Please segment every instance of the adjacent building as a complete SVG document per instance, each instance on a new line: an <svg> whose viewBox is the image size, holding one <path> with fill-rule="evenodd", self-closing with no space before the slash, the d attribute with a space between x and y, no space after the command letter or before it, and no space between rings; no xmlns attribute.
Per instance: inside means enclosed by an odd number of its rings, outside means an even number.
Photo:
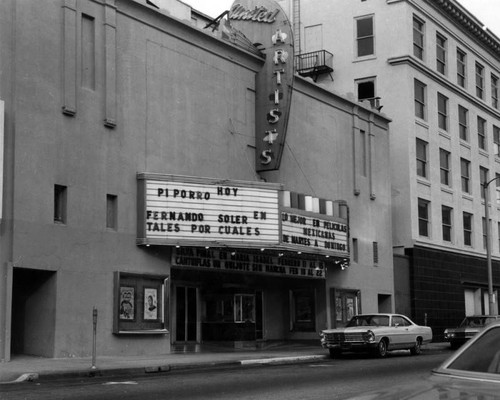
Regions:
<svg viewBox="0 0 500 400"><path fill-rule="evenodd" d="M167 354L180 345L189 350L209 341L223 341L239 346L260 346L272 341L317 339L317 330L343 324L354 313L394 310L389 133L389 118L370 107L294 73L293 33L272 24L287 21L282 9L272 1L265 2L259 22L241 17L255 5L241 2L239 14L204 30L210 19L178 1L114 0L56 0L22 2L10 0L0 2L0 103L1 107L0 164L0 352L2 361L9 361L13 354L27 354L46 357L90 357L95 329L97 355ZM249 39L252 30L261 32L269 54Z"/></svg>
<svg viewBox="0 0 500 400"><path fill-rule="evenodd" d="M333 1L303 0L287 2L287 12L292 15L299 40L295 43L301 62L299 73L312 76L326 89L350 96L356 101L366 104L391 116L391 168L396 310L410 315L418 322L432 325L436 339L442 338L443 329L458 323L464 315L498 313L497 302L490 311L488 287L491 283L495 298L500 282L499 262L500 250L500 111L499 107L500 39L455 0L339 0ZM493 261L492 280L488 278L486 252L485 185L490 222L491 254ZM331 70L331 74L313 75L319 69ZM312 70L308 61L312 59L318 62Z"/></svg>

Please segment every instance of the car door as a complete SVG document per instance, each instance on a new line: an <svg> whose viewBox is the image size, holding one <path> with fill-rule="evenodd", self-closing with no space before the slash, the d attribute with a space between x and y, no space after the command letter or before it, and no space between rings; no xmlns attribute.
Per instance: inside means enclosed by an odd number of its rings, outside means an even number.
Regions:
<svg viewBox="0 0 500 400"><path fill-rule="evenodd" d="M391 322L391 323L392 348L407 348L409 343L413 343L412 333L410 330L409 322L400 316L393 316Z"/></svg>

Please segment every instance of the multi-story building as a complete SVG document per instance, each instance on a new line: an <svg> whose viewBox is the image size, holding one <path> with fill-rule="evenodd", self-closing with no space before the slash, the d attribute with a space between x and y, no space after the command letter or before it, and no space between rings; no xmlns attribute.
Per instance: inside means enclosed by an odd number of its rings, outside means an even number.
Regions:
<svg viewBox="0 0 500 400"><path fill-rule="evenodd" d="M0 358L7 362L13 353L52 357L79 357L91 355L95 330L97 356L168 353L176 345L193 345L216 340L242 344L317 338L318 329L344 322L351 314L362 311L390 311L394 308L389 163L389 119L370 107L334 93L293 73L293 48L289 48L291 33L273 25L277 18L283 23L283 11L270 1L260 21L250 22L273 53L267 57L242 34L226 25L203 30L205 17L181 2L134 0L60 0L30 1L0 1L0 97L4 122L1 126L0 315ZM279 68L273 71L274 56Z"/></svg>
<svg viewBox="0 0 500 400"><path fill-rule="evenodd" d="M349 96L391 116L391 148L392 192L396 309L432 326L437 338L441 337L443 328L457 323L466 314L486 314L490 313L489 286L496 295L500 282L500 178L500 117L499 90L500 68L500 39L455 0L303 0L286 2L288 14L293 16L297 39L295 43L299 57L299 73L310 76L327 89ZM488 199L491 228L490 235L486 235L484 184L488 184ZM492 278L488 278L486 237L491 237ZM319 62L315 68L328 68L332 74L314 75L308 63L312 59ZM495 301L490 312L497 313L498 307Z"/></svg>

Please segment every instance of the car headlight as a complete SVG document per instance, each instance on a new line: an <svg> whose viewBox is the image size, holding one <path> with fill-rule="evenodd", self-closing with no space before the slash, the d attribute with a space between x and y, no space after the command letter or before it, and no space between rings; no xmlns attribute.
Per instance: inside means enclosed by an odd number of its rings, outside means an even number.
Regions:
<svg viewBox="0 0 500 400"><path fill-rule="evenodd" d="M325 335L324 332L319 332L319 336L322 340L323 339Z"/></svg>
<svg viewBox="0 0 500 400"><path fill-rule="evenodd" d="M450 339L454 337L455 335L455 333L453 332L449 332L446 330L445 329L444 334L445 339Z"/></svg>
<svg viewBox="0 0 500 400"><path fill-rule="evenodd" d="M370 330L369 330L363 334L363 338L365 342L371 343L375 341L375 334Z"/></svg>

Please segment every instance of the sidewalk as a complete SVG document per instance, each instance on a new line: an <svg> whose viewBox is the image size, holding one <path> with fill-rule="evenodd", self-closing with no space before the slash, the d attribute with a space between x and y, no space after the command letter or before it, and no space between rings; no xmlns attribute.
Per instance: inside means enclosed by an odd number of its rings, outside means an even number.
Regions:
<svg viewBox="0 0 500 400"><path fill-rule="evenodd" d="M230 348L226 346L214 345L195 345L184 348L180 347L174 348L172 353L154 356L96 357L95 368L92 368L92 358L61 358L57 359L26 356L14 356L10 362L0 363L0 384L5 384L47 379L57 379L98 376L121 376L162 373L178 371L224 368L266 364L284 364L306 362L329 359L328 352L321 348L319 343L280 343L270 344L260 349L252 348ZM424 351L443 351L449 348L448 343L432 343L423 347Z"/></svg>
<svg viewBox="0 0 500 400"><path fill-rule="evenodd" d="M20 382L29 380L67 378L101 376L117 376L161 373L163 372L226 367L268 363L284 363L301 362L325 359L328 353L320 347L319 342L303 343L276 343L267 345L260 349L242 347L238 348L221 345L197 345L173 348L171 353L152 356L136 356L118 357L96 356L96 368L92 370L92 358L46 358L21 355L12 357L11 361L0 363L0 384Z"/></svg>

